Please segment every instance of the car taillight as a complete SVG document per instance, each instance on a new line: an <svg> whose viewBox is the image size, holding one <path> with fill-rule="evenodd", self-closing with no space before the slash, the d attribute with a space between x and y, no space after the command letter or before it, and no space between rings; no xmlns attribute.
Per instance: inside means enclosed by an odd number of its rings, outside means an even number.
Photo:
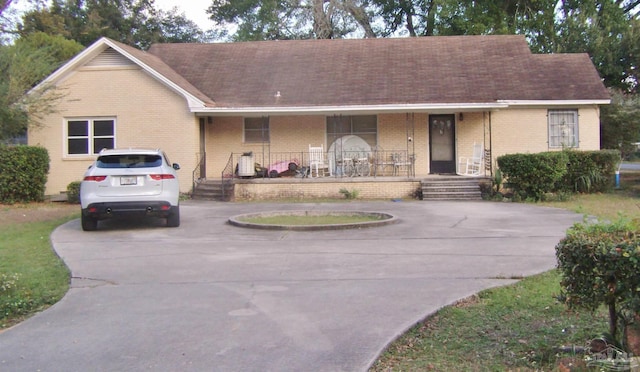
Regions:
<svg viewBox="0 0 640 372"><path fill-rule="evenodd" d="M105 180L106 178L106 176L87 176L82 180L87 181L91 181L100 182Z"/></svg>
<svg viewBox="0 0 640 372"><path fill-rule="evenodd" d="M174 175L170 174L150 174L152 175L148 175L154 180L158 180L173 179L175 178Z"/></svg>

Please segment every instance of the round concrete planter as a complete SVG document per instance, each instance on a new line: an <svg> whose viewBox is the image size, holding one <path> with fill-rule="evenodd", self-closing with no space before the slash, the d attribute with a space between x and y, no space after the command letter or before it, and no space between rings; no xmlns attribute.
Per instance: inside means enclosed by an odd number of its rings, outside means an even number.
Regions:
<svg viewBox="0 0 640 372"><path fill-rule="evenodd" d="M328 230L351 229L365 228L383 226L399 222L398 218L390 214L381 212L340 211L274 211L272 212L265 212L245 214L234 216L228 219L230 224L238 227L273 230L286 230L307 231ZM259 217L274 217L277 216L366 216L378 218L376 220L361 222L334 224L300 225L287 225L265 224L242 221L244 219Z"/></svg>

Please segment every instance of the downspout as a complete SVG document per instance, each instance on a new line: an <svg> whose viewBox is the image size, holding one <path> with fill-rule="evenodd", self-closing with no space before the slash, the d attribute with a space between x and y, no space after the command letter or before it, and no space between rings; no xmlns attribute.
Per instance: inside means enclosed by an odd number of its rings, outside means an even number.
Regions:
<svg viewBox="0 0 640 372"><path fill-rule="evenodd" d="M492 115L490 110L489 112L489 171L492 178L493 176L493 157L492 138Z"/></svg>

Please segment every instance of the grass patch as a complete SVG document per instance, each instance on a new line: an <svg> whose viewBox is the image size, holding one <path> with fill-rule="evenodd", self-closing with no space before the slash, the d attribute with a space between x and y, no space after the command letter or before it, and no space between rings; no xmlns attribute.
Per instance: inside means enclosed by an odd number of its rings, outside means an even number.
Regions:
<svg viewBox="0 0 640 372"><path fill-rule="evenodd" d="M559 348L564 345L586 346L586 341L607 330L606 314L569 313L564 305L557 302L554 297L559 291L559 274L554 270L543 274L525 279L514 285L484 291L469 299L443 309L414 327L394 342L370 370L375 371L416 371L420 370L453 371L552 370L560 358L567 355L560 352Z"/></svg>
<svg viewBox="0 0 640 372"><path fill-rule="evenodd" d="M59 225L73 218L77 218L77 208L58 213L57 217L49 218L43 221L31 218L19 219L31 213L38 213L32 209L21 206L2 206L2 213L14 212L14 217L9 221L3 222L0 226L0 279L0 328L5 328L15 324L31 314L42 310L58 301L68 291L69 277L68 269L51 248L50 237L51 232Z"/></svg>
<svg viewBox="0 0 640 372"><path fill-rule="evenodd" d="M574 195L569 200L561 202L550 202L538 203L541 205L561 208L573 211L577 213L593 216L603 219L614 220L621 216L632 218L638 218L640 215L640 172L626 172L621 175L621 187L612 193L606 194L592 194Z"/></svg>

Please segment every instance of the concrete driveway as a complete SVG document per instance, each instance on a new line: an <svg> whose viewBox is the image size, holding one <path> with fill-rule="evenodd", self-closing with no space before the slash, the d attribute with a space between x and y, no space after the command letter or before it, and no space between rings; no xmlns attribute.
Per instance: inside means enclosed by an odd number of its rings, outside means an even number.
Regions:
<svg viewBox="0 0 640 372"><path fill-rule="evenodd" d="M56 306L0 334L0 371L128 371L149 370L172 371L365 371L389 342L417 322L442 307L489 287L511 284L514 278L538 273L555 267L554 247L569 226L582 217L562 210L513 203L388 201L323 204L224 203L188 201L182 204L182 226L176 229L160 227L152 221L113 222L102 225L98 232L82 232L78 220L63 225L52 234L53 246L72 271L72 288ZM391 213L401 218L400 224L357 230L302 232L253 230L227 225L229 216L250 212L300 209L378 211Z"/></svg>

